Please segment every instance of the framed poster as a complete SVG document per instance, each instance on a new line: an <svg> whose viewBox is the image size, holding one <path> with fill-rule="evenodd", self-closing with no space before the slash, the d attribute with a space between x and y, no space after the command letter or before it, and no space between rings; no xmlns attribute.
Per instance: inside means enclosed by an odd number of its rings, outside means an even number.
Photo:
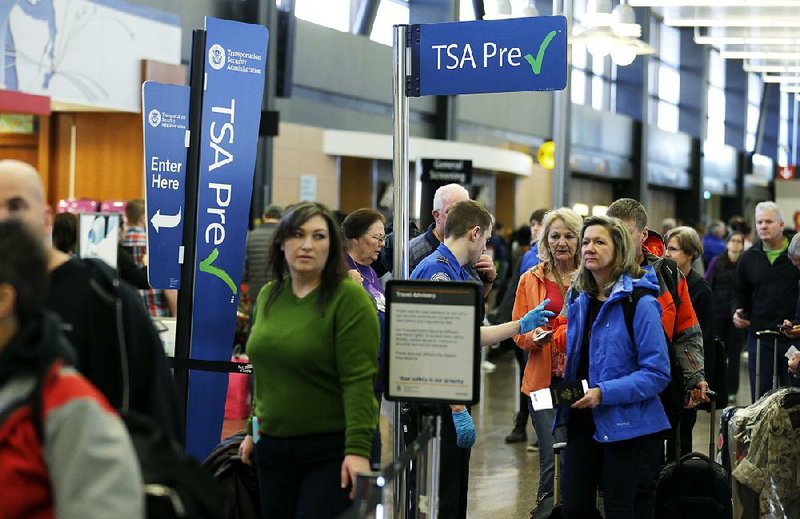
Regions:
<svg viewBox="0 0 800 519"><path fill-rule="evenodd" d="M415 401L425 403L474 404L479 401L480 325L481 290L478 284L466 282L446 282L411 280L390 280L386 288L386 307L385 394L387 400Z"/></svg>

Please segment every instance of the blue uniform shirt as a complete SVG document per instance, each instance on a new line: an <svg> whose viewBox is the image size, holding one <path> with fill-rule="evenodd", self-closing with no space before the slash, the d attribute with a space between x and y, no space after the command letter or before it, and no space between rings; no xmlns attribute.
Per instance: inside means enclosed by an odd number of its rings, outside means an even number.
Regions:
<svg viewBox="0 0 800 519"><path fill-rule="evenodd" d="M435 251L423 259L414 269L410 277L412 279L417 279L437 281L472 281L468 272L461 266L459 262L447 246L442 242Z"/></svg>

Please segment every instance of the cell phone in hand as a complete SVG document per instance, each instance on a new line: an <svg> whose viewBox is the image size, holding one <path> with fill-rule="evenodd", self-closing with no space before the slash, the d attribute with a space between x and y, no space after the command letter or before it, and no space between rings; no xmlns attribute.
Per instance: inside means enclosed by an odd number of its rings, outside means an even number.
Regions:
<svg viewBox="0 0 800 519"><path fill-rule="evenodd" d="M553 332L549 330L545 330L534 336L534 340L537 342L546 343L550 341Z"/></svg>

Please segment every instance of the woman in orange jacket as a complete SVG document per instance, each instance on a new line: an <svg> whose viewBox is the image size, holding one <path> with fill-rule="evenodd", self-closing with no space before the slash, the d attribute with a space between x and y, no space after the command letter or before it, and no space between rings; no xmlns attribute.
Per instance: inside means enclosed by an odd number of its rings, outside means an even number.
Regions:
<svg viewBox="0 0 800 519"><path fill-rule="evenodd" d="M559 208L549 211L544 218L538 241L540 263L523 274L518 285L512 319L518 319L544 301L549 300L545 307L557 315L561 312L572 278L579 265L579 237L582 220L580 216L569 208ZM551 347L550 337L537 338L545 330L537 329L526 334L514 336L515 343L528 354L521 391L527 395L534 391L548 387L564 376L565 354ZM529 411L539 443L540 475L535 510L547 500L552 500L554 467L553 444L555 440L552 430L555 414L554 409L534 411L529 400ZM553 325L554 316L549 324Z"/></svg>

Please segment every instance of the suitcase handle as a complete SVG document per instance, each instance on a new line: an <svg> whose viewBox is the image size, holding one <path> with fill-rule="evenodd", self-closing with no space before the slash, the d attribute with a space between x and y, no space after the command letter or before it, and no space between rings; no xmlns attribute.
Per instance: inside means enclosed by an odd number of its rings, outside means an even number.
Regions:
<svg viewBox="0 0 800 519"><path fill-rule="evenodd" d="M705 461L711 466L712 462L710 458L704 454L700 452L692 452L685 455L680 458L680 464L691 459L701 459Z"/></svg>

